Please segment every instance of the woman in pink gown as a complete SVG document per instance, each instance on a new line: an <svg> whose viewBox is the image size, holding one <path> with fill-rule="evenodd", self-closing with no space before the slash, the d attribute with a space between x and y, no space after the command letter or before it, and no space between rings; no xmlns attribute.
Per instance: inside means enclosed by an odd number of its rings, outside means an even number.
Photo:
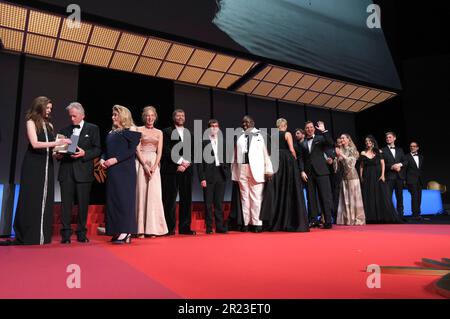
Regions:
<svg viewBox="0 0 450 319"><path fill-rule="evenodd" d="M167 234L168 230L165 218L162 201L160 168L159 165L162 153L163 141L163 136L162 131L155 128L154 123L157 118L157 113L155 107L148 106L143 109L142 117L145 124L143 127L139 127L138 130L142 135L140 143L137 149L138 166L137 171L137 215L138 237L142 238L145 236L159 236Z"/></svg>

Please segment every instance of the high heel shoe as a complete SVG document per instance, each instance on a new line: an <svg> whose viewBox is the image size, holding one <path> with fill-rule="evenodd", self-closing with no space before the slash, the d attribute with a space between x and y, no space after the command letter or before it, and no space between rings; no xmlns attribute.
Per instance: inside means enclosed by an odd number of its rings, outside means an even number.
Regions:
<svg viewBox="0 0 450 319"><path fill-rule="evenodd" d="M131 234L126 234L126 236L122 239L118 239L120 238L120 234L114 241L111 242L114 244L130 244L131 242Z"/></svg>

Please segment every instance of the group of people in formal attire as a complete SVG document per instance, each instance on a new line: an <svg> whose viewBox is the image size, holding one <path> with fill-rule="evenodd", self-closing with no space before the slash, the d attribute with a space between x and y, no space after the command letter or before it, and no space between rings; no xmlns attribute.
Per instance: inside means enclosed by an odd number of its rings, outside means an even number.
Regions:
<svg viewBox="0 0 450 319"><path fill-rule="evenodd" d="M231 230L260 232L269 231L308 232L311 228L320 227L331 230L333 222L339 225L364 225L368 223L398 223L403 221L403 189L405 181L411 194L414 218L420 219L421 183L423 157L418 154L419 144L412 141L410 153L405 154L401 148L395 146L396 136L391 132L386 134L387 147L380 149L373 136L366 137L364 151L358 151L350 135L344 133L334 142L324 123L307 122L304 129L296 129L294 135L289 132L287 120L281 118L276 121L277 134L270 136L257 129L251 116L245 116L241 122L241 133L233 139L231 160L227 160L227 147L217 119L208 121L208 137L202 141L202 159L194 164L194 150L191 132L184 126L187 114L181 109L176 109L172 114L173 125L161 131L154 126L158 116L156 108L149 106L144 108L142 114L143 126L136 126L129 108L118 105L112 107L112 128L107 137L103 154L98 126L85 121L85 110L79 102L71 103L66 109L72 124L59 131L62 137L57 138L50 120L52 101L46 97L38 97L33 102L26 116L29 145L22 164L20 193L14 225L15 239L1 242L1 245L45 244L51 243L54 197L53 158L60 162L58 180L61 186L61 243L70 245L72 236L71 217L73 203L78 202L77 242L88 243L86 225L91 187L94 177L94 159L101 157L101 167L106 170L106 234L111 236L111 242L117 244L131 243L132 237L144 238L175 234L177 199L179 195L178 216L178 234L197 235L191 227L193 168L197 169L200 184L204 193L206 234L225 233ZM230 217L225 222L223 206L226 185L230 178L233 182ZM72 144L73 136L77 136L76 153L53 152L54 147ZM391 201L394 190L397 198L397 211ZM276 147L267 147L277 138Z"/></svg>

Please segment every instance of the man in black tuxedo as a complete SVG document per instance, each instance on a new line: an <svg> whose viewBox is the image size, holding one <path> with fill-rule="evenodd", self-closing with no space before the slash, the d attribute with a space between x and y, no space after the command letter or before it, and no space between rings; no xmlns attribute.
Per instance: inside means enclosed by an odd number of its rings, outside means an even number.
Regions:
<svg viewBox="0 0 450 319"><path fill-rule="evenodd" d="M329 176L330 172L324 154L329 147L333 147L333 141L330 135L326 129L324 123L319 121L315 128L313 122L307 122L305 128L306 138L301 145L301 151L300 169L303 181L307 184L308 202L310 218L310 228L315 227L320 227L317 218L319 212L318 199L320 199L320 203L325 217L324 229L332 229L332 223L331 213L332 207L332 194ZM316 129L320 134L316 135Z"/></svg>
<svg viewBox="0 0 450 319"><path fill-rule="evenodd" d="M405 172L404 167L406 166L405 155L403 149L395 146L396 138L396 134L393 132L387 132L386 135L386 140L387 146L382 149L382 151L385 163L385 177L389 192L390 200L392 199L392 195L395 189L396 198L397 202L397 211L401 219L404 215L403 196L403 189L405 176Z"/></svg>
<svg viewBox="0 0 450 319"><path fill-rule="evenodd" d="M223 203L225 191L226 181L230 179L231 175L230 166L226 161L225 153L226 149L222 134L219 134L219 122L212 118L208 123L210 132L208 140L204 140L202 150L203 151L202 162L197 165L198 176L202 187L204 191L205 211L206 233L210 234L214 233L212 229L213 219L212 207L214 202L214 213L216 229L216 233L226 233L228 229L224 226L223 213Z"/></svg>
<svg viewBox="0 0 450 319"><path fill-rule="evenodd" d="M421 205L421 199L423 184L422 176L423 168L423 156L418 153L419 149L418 143L414 141L410 143L410 152L406 156L406 183L409 191L411 195L411 204L413 216L413 219L418 220L422 219L420 215L421 213L420 207Z"/></svg>
<svg viewBox="0 0 450 319"><path fill-rule="evenodd" d="M71 242L70 238L72 234L71 225L71 217L72 207L76 197L79 209L77 231L77 241L86 243L90 241L86 236L86 226L91 186L94 179L94 159L101 155L101 150L100 135L98 126L84 121L85 114L83 106L79 103L73 101L66 109L73 124L62 129L59 133L69 138L73 135L79 135L78 145L76 153L71 155L67 154L61 154L57 155L57 159L61 161L58 178L61 188L62 209L61 214L62 230L61 228L62 243L67 244Z"/></svg>
<svg viewBox="0 0 450 319"><path fill-rule="evenodd" d="M192 179L193 175L192 159L193 157L193 147L192 134L188 129L184 127L185 119L185 112L181 109L176 109L173 113L172 117L174 126L163 129L163 151L161 163L161 175L164 175L162 179L162 198L166 221L170 235L175 235L176 217L176 201L177 195L179 192L179 217L178 230L179 234L192 235L196 235L196 232L191 230Z"/></svg>

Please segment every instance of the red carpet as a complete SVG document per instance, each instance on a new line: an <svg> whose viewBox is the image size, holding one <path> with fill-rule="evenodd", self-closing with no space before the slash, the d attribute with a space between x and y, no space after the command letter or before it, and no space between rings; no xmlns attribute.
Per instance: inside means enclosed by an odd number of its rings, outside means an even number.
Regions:
<svg viewBox="0 0 450 319"><path fill-rule="evenodd" d="M0 298L261 298L440 298L431 285L439 277L421 276L381 275L381 289L369 289L366 285L368 274L364 271L369 264L397 266L415 266L423 257L439 259L443 257L450 257L450 226L432 225L373 225L361 227L335 227L332 231L314 230L309 233L237 233L206 235L202 233L195 237L181 236L146 239L135 239L131 245L114 246L107 242L108 237L96 237L88 244L72 243L71 247L60 245L55 237L55 243L45 247L0 247L0 262L2 269L0 273ZM81 266L82 289L67 289L66 284L68 264L77 264Z"/></svg>

